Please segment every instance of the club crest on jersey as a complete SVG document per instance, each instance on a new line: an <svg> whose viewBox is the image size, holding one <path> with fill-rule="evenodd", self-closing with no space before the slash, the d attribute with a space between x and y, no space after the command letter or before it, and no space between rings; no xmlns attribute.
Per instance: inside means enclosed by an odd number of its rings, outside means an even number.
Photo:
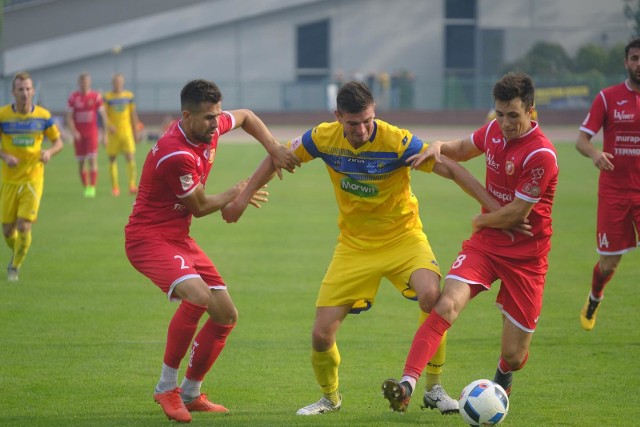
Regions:
<svg viewBox="0 0 640 427"><path fill-rule="evenodd" d="M367 164L367 172L371 174L383 169L384 169L385 165L385 162L381 161L372 161Z"/></svg>
<svg viewBox="0 0 640 427"><path fill-rule="evenodd" d="M191 174L186 175L180 176L180 180L183 190L188 190L193 184L193 178Z"/></svg>
<svg viewBox="0 0 640 427"><path fill-rule="evenodd" d="M212 149L207 149L204 154L205 156L208 160L209 164L212 164L214 161L216 150L215 148L210 148Z"/></svg>
<svg viewBox="0 0 640 427"><path fill-rule="evenodd" d="M511 161L506 161L505 167L505 171L507 175L513 175L515 168L514 163Z"/></svg>

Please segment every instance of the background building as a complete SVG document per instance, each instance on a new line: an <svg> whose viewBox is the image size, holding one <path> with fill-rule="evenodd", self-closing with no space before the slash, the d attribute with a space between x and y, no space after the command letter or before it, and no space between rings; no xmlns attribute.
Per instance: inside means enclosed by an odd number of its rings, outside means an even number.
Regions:
<svg viewBox="0 0 640 427"><path fill-rule="evenodd" d="M516 60L538 41L560 43L570 55L586 43L610 45L630 39L632 32L623 14L624 0L393 0L182 0L5 0L1 63L2 83L1 102L10 101L10 77L17 71L28 70L36 79L39 101L53 111L64 111L67 95L76 88L77 75L85 70L92 75L94 88L108 90L112 73L121 71L137 97L138 109L143 112L177 111L179 89L191 78L209 78L221 85L227 109L242 105L259 111L313 111L331 109L331 100L341 80L357 78L371 82L381 110L486 109L491 104L490 89L505 63Z"/></svg>

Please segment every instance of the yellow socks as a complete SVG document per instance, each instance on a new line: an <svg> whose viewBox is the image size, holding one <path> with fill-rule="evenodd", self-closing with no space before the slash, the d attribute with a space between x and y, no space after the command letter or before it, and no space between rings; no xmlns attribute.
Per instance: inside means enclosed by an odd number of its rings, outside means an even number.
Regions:
<svg viewBox="0 0 640 427"><path fill-rule="evenodd" d="M18 232L17 237L15 241L15 246L13 262L13 266L19 268L24 260L29 249L31 245L32 237L31 230L24 232Z"/></svg>
<svg viewBox="0 0 640 427"><path fill-rule="evenodd" d="M335 405L339 403L339 398L338 387L339 383L338 378L338 369L340 362L340 355L336 344L334 344L332 348L325 352L319 352L312 349L312 364L316 379L325 397L331 401Z"/></svg>

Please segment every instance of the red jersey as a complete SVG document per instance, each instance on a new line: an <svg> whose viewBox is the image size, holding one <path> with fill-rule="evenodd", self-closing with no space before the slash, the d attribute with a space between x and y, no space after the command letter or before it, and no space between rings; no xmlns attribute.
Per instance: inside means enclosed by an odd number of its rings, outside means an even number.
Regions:
<svg viewBox="0 0 640 427"><path fill-rule="evenodd" d="M142 171L137 195L129 221L125 228L127 238L143 238L153 235L160 235L170 239L181 240L188 236L192 215L188 209L181 203L181 199L191 194L200 184L205 185L215 157L219 136L228 132L234 128L235 120L232 114L225 112L218 117L218 127L210 144L192 142L186 136L179 121L173 122L147 155Z"/></svg>
<svg viewBox="0 0 640 427"><path fill-rule="evenodd" d="M531 122L533 128L524 135L506 142L498 123L494 120L471 134L471 140L477 148L485 153L486 167L486 189L502 206L507 205L516 197L535 204L528 218L532 229L533 237L528 237L515 232L515 242L501 230L493 228L484 228L470 238L476 239L491 252L514 258L528 258L546 255L550 249L550 239L552 232L551 210L557 182L558 172L557 155L553 145L542 132L536 122Z"/></svg>
<svg viewBox="0 0 640 427"><path fill-rule="evenodd" d="M615 155L611 161L614 166L614 171L601 171L599 177L599 194L628 198L630 192L640 196L640 95L625 82L603 89L594 100L590 110L579 129L593 136L603 127L603 151Z"/></svg>
<svg viewBox="0 0 640 427"><path fill-rule="evenodd" d="M76 128L81 135L86 136L97 135L98 130L97 113L98 109L103 105L103 99L100 93L96 91L91 90L84 94L79 91L72 92L68 99L68 110L73 113L73 120Z"/></svg>

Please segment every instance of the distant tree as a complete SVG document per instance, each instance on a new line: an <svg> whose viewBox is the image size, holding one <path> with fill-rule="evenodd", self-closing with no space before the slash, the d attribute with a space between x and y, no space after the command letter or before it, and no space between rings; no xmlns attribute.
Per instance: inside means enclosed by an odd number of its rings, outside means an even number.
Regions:
<svg viewBox="0 0 640 427"><path fill-rule="evenodd" d="M606 75L609 57L609 53L606 49L599 45L593 44L588 44L581 47L576 54L574 62L574 69L579 73L587 72L591 70L598 70Z"/></svg>
<svg viewBox="0 0 640 427"><path fill-rule="evenodd" d="M535 76L544 77L554 77L565 76L571 73L573 66L573 62L561 45L556 43L537 42L529 51L525 56L514 62L506 65L504 71L519 70Z"/></svg>
<svg viewBox="0 0 640 427"><path fill-rule="evenodd" d="M635 37L640 36L640 0L624 0L625 4L623 9L625 17L630 21L633 28L633 36Z"/></svg>
<svg viewBox="0 0 640 427"><path fill-rule="evenodd" d="M610 76L625 75L624 65L625 53L624 54L625 47L625 43L618 43L611 48L608 53L607 64L605 74Z"/></svg>

